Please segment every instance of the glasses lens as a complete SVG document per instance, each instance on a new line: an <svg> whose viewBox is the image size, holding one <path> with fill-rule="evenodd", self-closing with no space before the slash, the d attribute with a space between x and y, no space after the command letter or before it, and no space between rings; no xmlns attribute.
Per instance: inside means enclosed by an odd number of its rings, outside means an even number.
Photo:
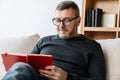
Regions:
<svg viewBox="0 0 120 80"><path fill-rule="evenodd" d="M59 20L54 18L53 21L54 26L55 25L58 25L62 22Z"/></svg>
<svg viewBox="0 0 120 80"><path fill-rule="evenodd" d="M69 19L61 20L53 18L55 19L52 20L54 25L60 25L61 23L61 22L65 25L70 25L71 21Z"/></svg>
<svg viewBox="0 0 120 80"><path fill-rule="evenodd" d="M62 21L62 24L66 25L66 26L71 24L71 20L72 21L78 18L79 16L76 17L71 19L66 19L62 20L54 18L55 19L52 19L53 24L59 26L61 23Z"/></svg>
<svg viewBox="0 0 120 80"><path fill-rule="evenodd" d="M64 19L66 20L63 20L64 25L70 25L71 21L68 19Z"/></svg>

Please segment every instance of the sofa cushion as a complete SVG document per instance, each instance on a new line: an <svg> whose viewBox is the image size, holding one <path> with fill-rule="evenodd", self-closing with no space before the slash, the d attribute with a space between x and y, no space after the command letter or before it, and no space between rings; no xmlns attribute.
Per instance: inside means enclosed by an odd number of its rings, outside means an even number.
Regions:
<svg viewBox="0 0 120 80"><path fill-rule="evenodd" d="M22 36L16 37L7 37L1 38L0 36L0 53L7 52L20 53L29 53L29 52L35 44L36 42L37 40L38 42L39 36L38 34L35 34L33 35Z"/></svg>
<svg viewBox="0 0 120 80"><path fill-rule="evenodd" d="M0 37L0 54L3 53L7 52L14 53L29 53L30 51L36 43L40 38L41 37L37 34L33 34L35 35L20 36L16 37ZM5 73L4 64L3 66L1 55L0 56L0 73L1 71L0 76L0 80L1 80L2 76L3 77Z"/></svg>
<svg viewBox="0 0 120 80"><path fill-rule="evenodd" d="M102 48L105 56L107 67L107 80L120 80L120 61L119 63L120 59L120 39L119 38L117 39L109 39L101 40L97 40L101 45Z"/></svg>

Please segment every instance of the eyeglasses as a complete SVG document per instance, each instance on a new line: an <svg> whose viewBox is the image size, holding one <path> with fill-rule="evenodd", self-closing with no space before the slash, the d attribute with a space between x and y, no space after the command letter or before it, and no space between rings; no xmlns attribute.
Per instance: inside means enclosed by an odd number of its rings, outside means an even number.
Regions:
<svg viewBox="0 0 120 80"><path fill-rule="evenodd" d="M75 17L71 19L66 19L62 20L54 18L52 20L53 24L57 26L59 26L61 23L67 26L71 24L71 22L79 17L78 15L77 17Z"/></svg>

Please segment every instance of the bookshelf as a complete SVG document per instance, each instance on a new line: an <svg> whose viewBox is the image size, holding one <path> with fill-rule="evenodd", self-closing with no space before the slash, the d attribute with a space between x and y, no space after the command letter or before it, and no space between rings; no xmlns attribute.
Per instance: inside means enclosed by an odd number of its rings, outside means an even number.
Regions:
<svg viewBox="0 0 120 80"><path fill-rule="evenodd" d="M120 38L120 19L119 21L120 15L120 0L83 0L82 7L82 14L81 18L82 16L81 27L81 33L92 39L96 40L97 39L109 39ZM90 8L94 9L99 8L103 10L102 14L115 14L115 19L112 19L115 20L114 24L115 25L111 27L105 26L100 26L102 27L98 26L94 26L93 28L93 26L89 27L91 26L86 26L86 10L88 9ZM112 22L114 21L110 21Z"/></svg>

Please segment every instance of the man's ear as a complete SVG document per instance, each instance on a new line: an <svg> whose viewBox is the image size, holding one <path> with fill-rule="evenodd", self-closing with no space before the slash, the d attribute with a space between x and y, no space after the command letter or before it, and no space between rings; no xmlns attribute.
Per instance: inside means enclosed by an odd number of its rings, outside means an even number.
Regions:
<svg viewBox="0 0 120 80"><path fill-rule="evenodd" d="M77 22L77 26L79 26L81 21L81 17L78 17Z"/></svg>

